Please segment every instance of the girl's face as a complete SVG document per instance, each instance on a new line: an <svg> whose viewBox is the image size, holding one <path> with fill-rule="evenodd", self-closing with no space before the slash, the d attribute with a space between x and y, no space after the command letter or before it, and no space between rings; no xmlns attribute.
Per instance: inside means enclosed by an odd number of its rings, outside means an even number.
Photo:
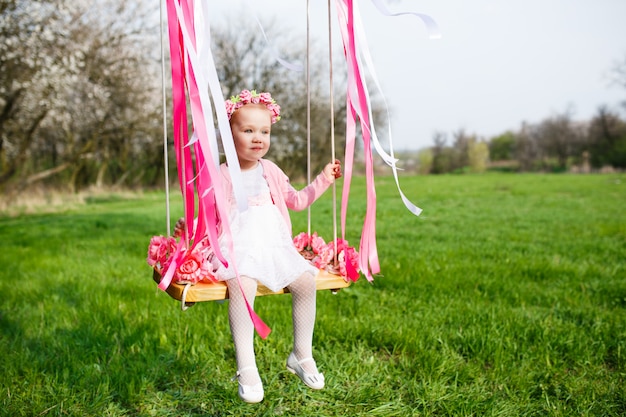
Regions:
<svg viewBox="0 0 626 417"><path fill-rule="evenodd" d="M271 113L263 104L248 104L237 110L231 117L231 128L233 135L234 143L241 169L248 170L256 167L259 159L266 155L269 149L270 143L271 121Z"/></svg>

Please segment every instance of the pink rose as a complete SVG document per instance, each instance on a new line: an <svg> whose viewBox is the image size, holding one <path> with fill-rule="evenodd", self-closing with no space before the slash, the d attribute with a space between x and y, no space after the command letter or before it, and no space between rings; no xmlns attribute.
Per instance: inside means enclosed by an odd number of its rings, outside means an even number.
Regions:
<svg viewBox="0 0 626 417"><path fill-rule="evenodd" d="M262 102L269 105L270 104L274 101L273 100L270 93L266 92L264 92L259 94L259 98L261 101ZM269 106L268 107L269 109Z"/></svg>
<svg viewBox="0 0 626 417"><path fill-rule="evenodd" d="M320 237L319 237L315 231L311 237L311 240L310 245L314 253L319 253L322 248L322 247L326 245L325 241Z"/></svg>
<svg viewBox="0 0 626 417"><path fill-rule="evenodd" d="M319 249L318 254L313 263L318 269L322 269L326 267L333 259L334 255L334 245L331 243L323 246Z"/></svg>
<svg viewBox="0 0 626 417"><path fill-rule="evenodd" d="M230 120L230 118L236 109L236 103L234 103L230 100L225 101L226 111L229 118Z"/></svg>
<svg viewBox="0 0 626 417"><path fill-rule="evenodd" d="M354 282L358 281L359 275L359 266L358 268L359 261L358 252L354 248L350 247L345 247L345 249L339 253L338 259L339 263L339 268L341 275L348 278Z"/></svg>
<svg viewBox="0 0 626 417"><path fill-rule="evenodd" d="M337 241L337 251L340 252L344 250L345 248L349 248L348 241L340 238L337 238L336 243Z"/></svg>
<svg viewBox="0 0 626 417"><path fill-rule="evenodd" d="M280 119L280 106L276 104L267 104L267 108L269 109L272 114L272 121L274 122Z"/></svg>
<svg viewBox="0 0 626 417"><path fill-rule="evenodd" d="M241 100L244 104L250 102L252 98L252 93L248 90L242 90L239 96Z"/></svg>
<svg viewBox="0 0 626 417"><path fill-rule="evenodd" d="M150 266L154 267L158 265L163 265L167 260L170 254L174 252L176 244L175 239L171 237L157 236L153 236L150 241L148 251L147 262Z"/></svg>
<svg viewBox="0 0 626 417"><path fill-rule="evenodd" d="M307 233L306 232L302 232L293 238L293 242L295 246L298 251L299 252L303 251L308 245L309 247L309 237Z"/></svg>
<svg viewBox="0 0 626 417"><path fill-rule="evenodd" d="M178 267L176 271L177 282L183 281L186 282L197 283L210 274L210 268L208 263L200 253L195 252L186 256L183 261Z"/></svg>

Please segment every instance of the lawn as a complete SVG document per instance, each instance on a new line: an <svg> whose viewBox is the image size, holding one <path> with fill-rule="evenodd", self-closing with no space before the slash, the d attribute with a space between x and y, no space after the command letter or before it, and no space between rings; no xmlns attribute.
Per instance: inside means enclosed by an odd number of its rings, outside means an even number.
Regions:
<svg viewBox="0 0 626 417"><path fill-rule="evenodd" d="M419 218L412 215L402 206L392 178L377 178L377 233L382 272L371 285L363 279L337 294L319 291L314 353L328 383L323 391L310 391L283 366L292 345L290 295L259 297L255 309L274 331L267 340L256 339L257 358L267 397L258 405L242 404L237 395L237 383L230 381L236 369L225 303L199 303L183 313L176 302L157 289L145 260L150 236L165 233L165 204L162 192L97 197L47 213L0 217L0 416L469 416L626 416L626 174L600 175L489 174L450 176L401 177L403 192L425 210ZM356 246L365 209L362 178L354 182L350 201L347 239ZM327 238L332 237L331 193L327 193L312 209L312 229ZM294 232L306 230L307 213L293 213ZM182 211L180 197L172 197L172 224Z"/></svg>

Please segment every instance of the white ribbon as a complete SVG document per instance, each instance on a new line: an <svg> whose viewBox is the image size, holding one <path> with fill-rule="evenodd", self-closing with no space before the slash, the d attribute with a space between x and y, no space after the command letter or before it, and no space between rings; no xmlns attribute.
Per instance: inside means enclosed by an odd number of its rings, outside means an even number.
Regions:
<svg viewBox="0 0 626 417"><path fill-rule="evenodd" d="M440 39L442 36L439 30L437 23L429 16L421 13L409 11L404 11L393 13L389 8L386 3L382 0L371 0L373 4L377 7L381 14L392 17L396 16L405 15L413 15L419 18L425 25L430 39Z"/></svg>
<svg viewBox="0 0 626 417"><path fill-rule="evenodd" d="M299 72L303 72L303 65L299 63L290 62L280 57L280 55L277 49L270 41L256 12L254 8L249 0L245 0L244 5L248 10L251 10L265 40L268 46L268 50L275 60L284 67L292 71Z"/></svg>
<svg viewBox="0 0 626 417"><path fill-rule="evenodd" d="M422 210L410 201L403 192L399 183L397 161L393 149L393 142L388 105L385 100L373 63L367 42L361 16L359 11L357 2L354 2L354 27L357 45L357 49L360 53L357 58L361 66L361 60L365 61L365 67L370 74L377 90L381 93L383 100L388 122L389 154L385 151L380 142L376 133L373 120L372 107L366 81L363 74L361 74L363 86L366 94L366 100L368 104L368 111L370 123L371 137L375 150L385 163L391 167L398 191L405 206L410 212L417 216L421 214ZM372 0L380 12L388 16L396 16L406 14L411 14L420 18L425 24L428 30L431 39L436 39L441 37L436 24L433 19L426 15L418 13L410 12L393 13L389 11L386 4L378 0ZM358 114L364 110L357 108Z"/></svg>

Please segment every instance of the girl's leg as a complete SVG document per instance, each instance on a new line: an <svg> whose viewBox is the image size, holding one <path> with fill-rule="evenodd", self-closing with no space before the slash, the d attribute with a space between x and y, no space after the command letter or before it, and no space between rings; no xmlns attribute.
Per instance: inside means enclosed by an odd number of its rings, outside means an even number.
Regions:
<svg viewBox="0 0 626 417"><path fill-rule="evenodd" d="M254 326L247 309L243 295L236 278L226 281L229 294L229 317L230 327L235 349L237 368L239 370L245 370L239 374L239 380L240 384L251 386L261 383L260 377L255 369L256 363L253 343L254 335ZM247 299L251 306L253 306L257 289L257 281L241 275L241 283Z"/></svg>
<svg viewBox="0 0 626 417"><path fill-rule="evenodd" d="M312 358L312 343L316 312L316 290L315 277L309 273L305 273L287 287L292 295L292 313L293 327L294 347L293 352L298 360L302 360L306 358ZM314 360L302 363L302 368L309 373L318 373Z"/></svg>

